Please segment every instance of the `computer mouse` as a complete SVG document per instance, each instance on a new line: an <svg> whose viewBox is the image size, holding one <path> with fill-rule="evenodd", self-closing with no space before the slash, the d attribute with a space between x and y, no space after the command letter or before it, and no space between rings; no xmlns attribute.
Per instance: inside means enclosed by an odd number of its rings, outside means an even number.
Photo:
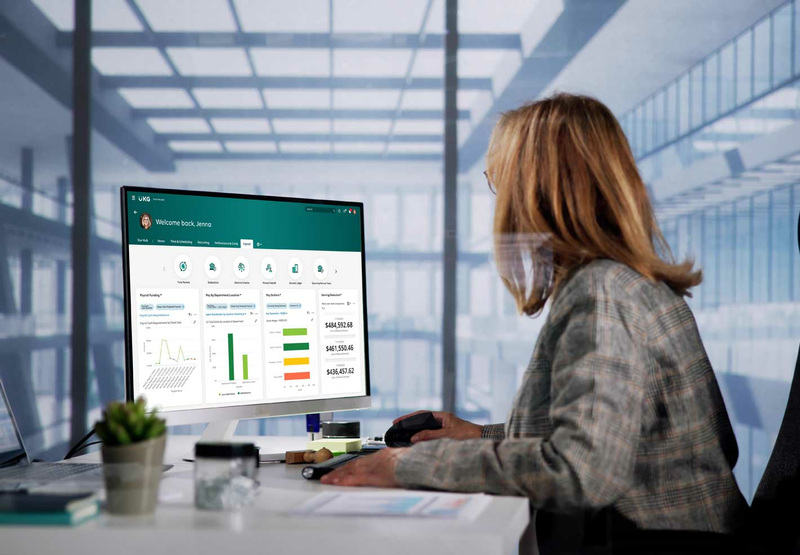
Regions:
<svg viewBox="0 0 800 555"><path fill-rule="evenodd" d="M442 428L441 424L437 421L431 412L427 411L411 416L400 421L393 425L386 433L384 439L387 446L392 447L408 447L412 445L411 438L420 431L427 430L436 430Z"/></svg>

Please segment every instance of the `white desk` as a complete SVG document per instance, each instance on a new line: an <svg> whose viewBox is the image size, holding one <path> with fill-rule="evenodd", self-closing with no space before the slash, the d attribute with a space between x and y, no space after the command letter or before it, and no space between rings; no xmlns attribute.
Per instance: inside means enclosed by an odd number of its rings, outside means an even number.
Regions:
<svg viewBox="0 0 800 555"><path fill-rule="evenodd" d="M190 452L197 436L171 436L168 441L165 462L176 466L163 475L160 492L161 500L154 516L144 517L115 517L104 513L98 518L77 527L0 527L0 555L49 554L155 555L159 554L226 555L277 553L292 555L345 553L349 555L430 554L503 554L532 552L530 533L526 533L530 519L527 499L512 497L492 497L489 506L472 522L394 518L322 518L314 521L280 513L318 493L336 488L303 479L300 474L303 465L263 464L259 476L262 487L255 506L238 513L216 513L196 510L193 505L193 487L192 464L180 461L182 456ZM236 441L250 441L260 445L262 453L305 448L304 438L237 437ZM99 452L75 459L80 463L99 459Z"/></svg>

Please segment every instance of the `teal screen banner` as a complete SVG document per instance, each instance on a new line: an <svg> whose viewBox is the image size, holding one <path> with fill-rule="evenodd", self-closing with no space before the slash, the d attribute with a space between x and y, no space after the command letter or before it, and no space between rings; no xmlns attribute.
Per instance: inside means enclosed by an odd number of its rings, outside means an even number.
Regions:
<svg viewBox="0 0 800 555"><path fill-rule="evenodd" d="M246 242L255 249L282 249L361 252L361 236L362 206L359 202L348 206L340 204L313 203L291 200L284 201L258 198L244 198L209 196L198 194L179 194L148 191L125 190L128 222L128 245L175 245L205 247L238 248Z"/></svg>

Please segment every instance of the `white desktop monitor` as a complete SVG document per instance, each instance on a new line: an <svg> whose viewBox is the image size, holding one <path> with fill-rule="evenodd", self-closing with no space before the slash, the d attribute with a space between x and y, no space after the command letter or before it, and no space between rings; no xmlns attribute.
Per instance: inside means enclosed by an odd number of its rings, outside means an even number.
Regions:
<svg viewBox="0 0 800 555"><path fill-rule="evenodd" d="M365 273L363 203L130 187L121 188L126 350L126 400L143 396L171 425L210 422L205 439L229 438L239 419L360 409L370 407L370 391Z"/></svg>

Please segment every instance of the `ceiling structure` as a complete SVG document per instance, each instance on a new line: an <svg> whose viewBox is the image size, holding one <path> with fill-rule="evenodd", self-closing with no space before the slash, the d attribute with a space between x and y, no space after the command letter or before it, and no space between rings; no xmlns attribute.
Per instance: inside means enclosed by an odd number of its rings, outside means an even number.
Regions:
<svg viewBox="0 0 800 555"><path fill-rule="evenodd" d="M132 160L146 172L174 172L187 162L305 160L330 161L427 162L440 167L443 151L444 0L305 0L294 2L273 0L106 0L93 5L93 127L121 153L121 160ZM461 171L466 171L482 158L497 112L535 96L609 19L626 0L504 0L501 5L481 0L459 1L458 139ZM3 3L0 26L19 46L4 54L8 62L68 108L70 104L70 63L73 25L71 3L60 0L25 0Z"/></svg>
<svg viewBox="0 0 800 555"><path fill-rule="evenodd" d="M107 0L95 3L92 59L100 94L115 93L126 102L133 122L147 125L157 147L167 148L172 160L333 159L340 160L441 160L443 139L444 0L373 1L329 0L282 1L278 0L196 0L190 4L179 0ZM500 14L486 2L463 0L460 12L459 135L468 137L473 105L491 106L499 88L493 73L505 58L521 58L522 29L539 2L508 0ZM72 40L71 3L60 0L30 0L55 28L57 49L69 52Z"/></svg>
<svg viewBox="0 0 800 555"><path fill-rule="evenodd" d="M787 0L671 0L664 2L652 2L648 0L630 0L623 5L615 15L586 45L548 86L543 93L548 94L561 90L591 94L607 104L616 115L621 116L639 102L660 88L750 25L783 4Z"/></svg>
<svg viewBox="0 0 800 555"><path fill-rule="evenodd" d="M329 161L382 164L397 176L407 160L440 169L443 146L444 0L307 0L292 2L273 0L104 0L93 4L94 125L99 134L95 167L97 177L124 175L137 182L152 179L152 172L184 173L189 166L234 177L214 163L227 159L257 170L286 166L285 174L297 169L297 159L323 165ZM701 8L682 0L660 8L659 24L667 28L631 53L621 29L634 29L634 39L655 23L642 15L645 2L638 0L502 0L502 10L483 0L459 0L459 171L474 169L481 161L498 112L557 89L586 90L588 81L618 111L626 108L659 85L692 62L688 57L717 42L780 2L773 0L757 5L745 0L708 0L707 9L726 19L706 32L688 32L680 45L661 44L657 37L675 37L675 26L700 25L681 16ZM38 58L28 53L7 61L68 108L58 114L68 126L72 16L71 3L60 0L5 1L0 26L30 32L24 37ZM60 86L53 86L47 63L55 64L64 76ZM619 56L633 56L631 64L620 63ZM637 85L619 89L620 80Z"/></svg>
<svg viewBox="0 0 800 555"><path fill-rule="evenodd" d="M797 0L759 3L759 9L771 8L752 21L732 37L728 37L708 53L620 116L641 169L648 182L659 219L667 220L729 205L740 200L746 200L798 182L800 175L800 67L795 54L800 44L794 25Z"/></svg>

